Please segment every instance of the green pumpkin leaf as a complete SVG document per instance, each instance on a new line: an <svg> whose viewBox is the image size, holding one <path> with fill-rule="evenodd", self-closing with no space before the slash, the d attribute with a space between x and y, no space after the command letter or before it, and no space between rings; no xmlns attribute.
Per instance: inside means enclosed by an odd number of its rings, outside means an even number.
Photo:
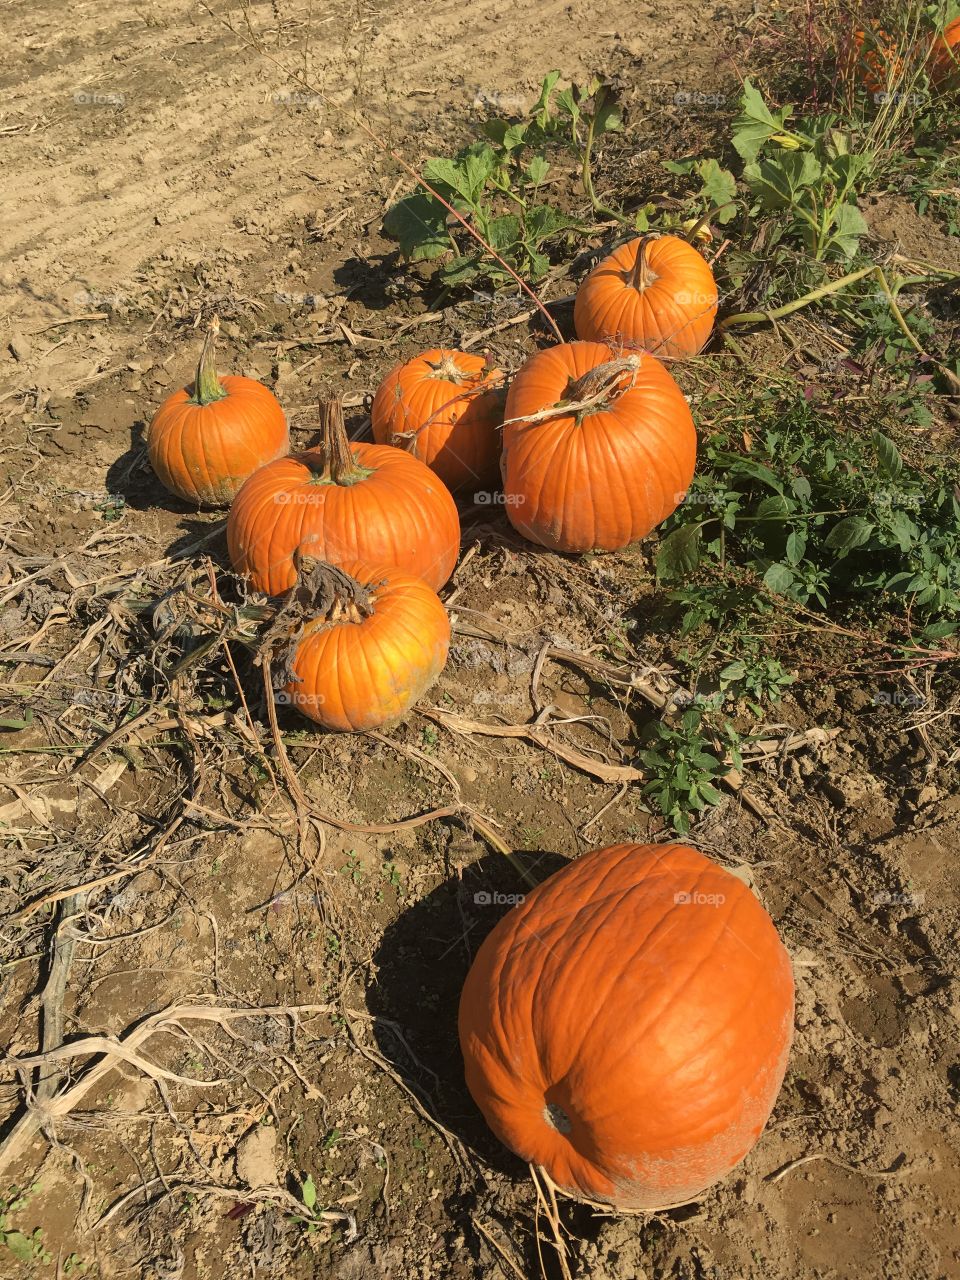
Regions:
<svg viewBox="0 0 960 1280"><path fill-rule="evenodd" d="M6 1233L4 1242L12 1254L21 1262L28 1263L34 1259L34 1248L33 1241L21 1232L15 1231Z"/></svg>
<svg viewBox="0 0 960 1280"><path fill-rule="evenodd" d="M833 226L830 236L830 244L835 247L846 257L853 257L859 246L860 237L868 233L868 225L857 207L853 204L842 203L833 212Z"/></svg>
<svg viewBox="0 0 960 1280"><path fill-rule="evenodd" d="M433 197L423 193L418 193L403 198L388 210L383 221L383 229L385 233L399 242L400 253L410 261L435 259L451 249L451 243L446 226L447 210Z"/></svg>
<svg viewBox="0 0 960 1280"><path fill-rule="evenodd" d="M697 569L700 559L701 531L702 526L698 524L680 526L661 540L656 557L656 573L658 580L669 580L690 575Z"/></svg>
<svg viewBox="0 0 960 1280"><path fill-rule="evenodd" d="M773 136L782 132L786 121L792 113L792 107L785 107L772 114L759 91L746 78L741 102L741 112L732 122L734 148L746 162L754 161L764 143Z"/></svg>
<svg viewBox="0 0 960 1280"><path fill-rule="evenodd" d="M531 160L527 168L526 175L530 182L538 187L545 179L550 167L549 163L545 160L543 156L535 155Z"/></svg>
<svg viewBox="0 0 960 1280"><path fill-rule="evenodd" d="M700 194L708 200L712 208L717 210L716 221L722 225L736 216L737 210L733 202L736 195L736 180L731 171L722 168L715 159L711 158L699 162L696 168L702 184Z"/></svg>

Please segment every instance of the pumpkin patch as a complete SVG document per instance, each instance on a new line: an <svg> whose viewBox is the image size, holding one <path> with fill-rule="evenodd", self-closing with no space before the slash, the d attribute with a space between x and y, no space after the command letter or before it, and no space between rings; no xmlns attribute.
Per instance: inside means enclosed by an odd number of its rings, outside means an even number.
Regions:
<svg viewBox="0 0 960 1280"><path fill-rule="evenodd" d="M937 1280L958 1274L960 1179L957 942L960 893L960 158L956 149L960 0L781 5L711 0L705 6L298 4L34 4L5 6L4 179L0 473L0 1276L231 1280Z"/></svg>

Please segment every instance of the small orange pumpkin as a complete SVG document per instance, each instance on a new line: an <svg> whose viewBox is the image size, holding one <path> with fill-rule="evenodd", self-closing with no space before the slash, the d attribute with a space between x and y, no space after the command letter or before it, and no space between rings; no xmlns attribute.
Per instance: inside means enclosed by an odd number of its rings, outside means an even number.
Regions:
<svg viewBox="0 0 960 1280"><path fill-rule="evenodd" d="M503 377L499 370L489 370L483 357L453 350L434 349L396 366L383 380L372 404L371 419L375 441L405 448L433 469L454 493L469 489L485 491L498 487L500 447L498 429L503 419L504 393L498 386Z"/></svg>
<svg viewBox="0 0 960 1280"><path fill-rule="evenodd" d="M888 32L874 23L867 29L859 29L854 32L847 60L848 69L854 77L870 94L877 95L885 91L898 80L904 69L903 59L898 57L896 41Z"/></svg>
<svg viewBox="0 0 960 1280"><path fill-rule="evenodd" d="M960 16L950 22L941 35L934 40L931 52L932 56L930 71L931 81L941 90L950 91L960 87Z"/></svg>
<svg viewBox="0 0 960 1280"><path fill-rule="evenodd" d="M219 318L212 319L205 339L193 387L175 392L159 407L149 426L147 440L148 455L155 473L166 488L185 501L214 506L228 506L253 471L289 452L289 432L282 407L269 389L253 379L239 376L218 377L214 363L214 345L219 329Z"/></svg>
<svg viewBox="0 0 960 1280"><path fill-rule="evenodd" d="M459 516L452 496L437 476L409 453L389 446L348 442L339 400L322 405L324 447L278 459L251 476L234 501L227 520L228 549L234 569L247 577L255 590L274 597L287 591L296 583L295 551L336 565L360 559L373 564L387 563L426 581L436 591L449 579L458 558L460 533Z"/></svg>
<svg viewBox="0 0 960 1280"><path fill-rule="evenodd" d="M435 592L422 581L389 565L373 566L351 561L337 571L306 556L297 556L301 582L322 577L329 607L323 615L306 619L286 657L286 679L278 699L328 729L353 732L375 729L402 716L436 680L446 663L450 639L449 617Z"/></svg>
<svg viewBox="0 0 960 1280"><path fill-rule="evenodd" d="M459 1033L468 1089L496 1136L523 1160L544 1169L559 1189L578 1197L627 1209L656 1210L686 1203L736 1166L756 1143L775 1103L785 1072L793 1034L794 988L790 959L767 912L743 882L689 846L623 844L585 854L538 886L496 924L479 949L460 996Z"/></svg>
<svg viewBox="0 0 960 1280"><path fill-rule="evenodd" d="M711 268L693 246L676 236L651 234L635 239L619 247L592 270L579 287L574 306L574 322L577 336L584 341L601 341L643 349L664 358L677 359L692 356L700 352L709 339L717 311L718 292Z"/></svg>
<svg viewBox="0 0 960 1280"><path fill-rule="evenodd" d="M508 394L503 435L504 504L511 524L529 540L558 551L614 550L645 536L675 510L692 481L696 458L696 434L690 410L680 389L664 366L650 354L633 353L623 358L601 343L577 342L549 347L533 356L517 373Z"/></svg>

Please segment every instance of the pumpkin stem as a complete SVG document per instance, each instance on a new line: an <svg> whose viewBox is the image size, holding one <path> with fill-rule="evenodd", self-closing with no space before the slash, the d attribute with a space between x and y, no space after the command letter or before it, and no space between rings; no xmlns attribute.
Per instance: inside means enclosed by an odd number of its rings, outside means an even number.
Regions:
<svg viewBox="0 0 960 1280"><path fill-rule="evenodd" d="M563 402L568 409L573 408L583 411L602 407L628 390L641 364L641 355L634 354L602 363L589 370L580 378L569 383ZM625 378L629 374L630 382L625 384Z"/></svg>
<svg viewBox="0 0 960 1280"><path fill-rule="evenodd" d="M214 315L209 324L198 364L195 380L193 402L202 406L224 399L228 394L220 380L214 364L214 352L215 342L219 332L220 324L218 316Z"/></svg>
<svg viewBox="0 0 960 1280"><path fill-rule="evenodd" d="M626 276L626 283L641 293L659 278L649 265L647 258L647 245L659 237L655 232L641 238L638 247L634 266Z"/></svg>
<svg viewBox="0 0 960 1280"><path fill-rule="evenodd" d="M298 581L293 593L297 605L310 616L324 616L329 625L344 620L358 624L374 613L376 597L371 594L371 587L379 584L364 585L341 569L304 553L299 547L294 554L294 562L298 572Z"/></svg>
<svg viewBox="0 0 960 1280"><path fill-rule="evenodd" d="M349 485L365 478L370 474L369 470L360 466L351 448L345 425L342 402L337 397L320 403L319 408L322 432L322 448L324 459L324 470L321 478L325 482L340 485Z"/></svg>
<svg viewBox="0 0 960 1280"><path fill-rule="evenodd" d="M433 371L428 377L445 380L459 386L470 380L471 375L462 370L457 364L453 353L442 352L440 361L434 362L426 362Z"/></svg>

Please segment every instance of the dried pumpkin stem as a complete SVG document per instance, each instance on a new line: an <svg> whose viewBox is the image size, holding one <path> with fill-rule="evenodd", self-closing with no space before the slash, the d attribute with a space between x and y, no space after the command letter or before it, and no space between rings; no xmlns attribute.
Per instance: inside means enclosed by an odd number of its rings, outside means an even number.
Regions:
<svg viewBox="0 0 960 1280"><path fill-rule="evenodd" d="M518 424L531 424L559 417L576 417L578 423L589 414L607 409L621 396L633 387L642 362L641 354L633 354L600 364L578 379L570 382L563 399L554 405L532 414L505 420L502 427Z"/></svg>
<svg viewBox="0 0 960 1280"><path fill-rule="evenodd" d="M219 319L215 314L211 319L207 330L196 373L193 399L196 404L203 406L225 398L227 393L220 380L215 367L214 358L214 349L220 326Z"/></svg>
<svg viewBox="0 0 960 1280"><path fill-rule="evenodd" d="M359 465L356 457L351 449L345 426L342 402L338 397L319 403L323 445L324 467L321 480L338 485L349 485L365 478L370 474L369 470Z"/></svg>
<svg viewBox="0 0 960 1280"><path fill-rule="evenodd" d="M658 238L658 233L652 233L641 238L634 265L626 278L626 283L641 292L647 288L659 278L650 266L647 257L647 247L650 242Z"/></svg>
<svg viewBox="0 0 960 1280"><path fill-rule="evenodd" d="M471 379L472 375L460 368L451 353L443 353L442 358L436 362L428 362L433 371L428 377L442 379L459 386Z"/></svg>
<svg viewBox="0 0 960 1280"><path fill-rule="evenodd" d="M325 616L329 623L345 620L358 623L374 613L375 599L370 592L370 584L364 585L338 567L297 551L294 557L299 579L293 594L299 606L313 616Z"/></svg>

